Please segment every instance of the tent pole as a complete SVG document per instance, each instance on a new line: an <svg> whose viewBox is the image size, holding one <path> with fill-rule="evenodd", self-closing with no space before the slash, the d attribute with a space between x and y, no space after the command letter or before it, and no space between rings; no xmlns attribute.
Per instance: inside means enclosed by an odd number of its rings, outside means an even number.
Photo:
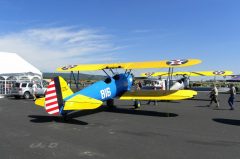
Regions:
<svg viewBox="0 0 240 159"><path fill-rule="evenodd" d="M7 92L6 85L7 87L6 77L5 80L5 94L6 96Z"/></svg>

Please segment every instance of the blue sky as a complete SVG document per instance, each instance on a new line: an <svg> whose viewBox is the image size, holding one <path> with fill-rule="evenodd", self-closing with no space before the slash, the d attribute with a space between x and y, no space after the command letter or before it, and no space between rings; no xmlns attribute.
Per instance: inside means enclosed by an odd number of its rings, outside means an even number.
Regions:
<svg viewBox="0 0 240 159"><path fill-rule="evenodd" d="M68 64L121 62L155 60L196 58L201 59L203 63L196 66L183 69L184 70L222 70L227 69L239 74L240 44L240 1L236 0L126 0L60 0L43 0L39 1L29 0L0 0L0 51L15 52L19 54L43 71L54 71L56 67Z"/></svg>

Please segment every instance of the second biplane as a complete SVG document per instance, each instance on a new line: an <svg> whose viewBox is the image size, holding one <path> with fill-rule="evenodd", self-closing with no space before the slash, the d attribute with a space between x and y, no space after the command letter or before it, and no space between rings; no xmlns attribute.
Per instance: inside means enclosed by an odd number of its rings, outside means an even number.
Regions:
<svg viewBox="0 0 240 159"><path fill-rule="evenodd" d="M186 60L173 60L142 62L119 63L107 64L91 64L71 65L58 68L57 71L62 72L86 71L103 70L108 77L103 81L99 81L75 93L70 89L67 83L63 78L59 76L54 78L50 83L47 89L46 93L45 98L40 98L35 101L35 104L41 106L45 107L47 113L55 115L60 115L65 116L71 111L78 110L95 109L102 105L105 101L108 103L113 103L114 98L119 97L120 100L180 100L184 99L191 98L196 95L196 91L190 90L174 90L176 91L168 90L160 90L156 91L152 90L131 90L133 84L133 80L132 69L157 68L181 67L194 65L200 63L201 61L197 59L190 59ZM113 71L116 69L123 69L126 71L123 73L117 73ZM111 77L107 72L107 70L112 73Z"/></svg>
<svg viewBox="0 0 240 159"><path fill-rule="evenodd" d="M223 70L225 71L198 71L180 72L152 72L142 73L141 76L148 77L168 77L179 76L183 76L168 88L171 90L177 90L187 88L189 87L189 79L190 77L205 76L215 76L213 77L219 76L223 76L223 77L232 75L233 73L234 72L227 70ZM172 79L171 77L170 81Z"/></svg>

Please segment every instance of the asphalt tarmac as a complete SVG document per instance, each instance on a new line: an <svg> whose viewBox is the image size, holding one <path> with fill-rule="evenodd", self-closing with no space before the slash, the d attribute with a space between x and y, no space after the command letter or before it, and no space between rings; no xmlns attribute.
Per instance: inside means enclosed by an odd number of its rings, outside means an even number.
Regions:
<svg viewBox="0 0 240 159"><path fill-rule="evenodd" d="M66 122L60 117L54 117L48 116L43 108L35 106L33 101L21 99L18 100L5 98L0 100L0 159L23 159L27 158L42 159L64 158L103 159L169 159L227 159L240 159L240 107L240 102L236 102L236 109L233 111L229 110L227 102L228 95L220 95L220 109L215 109L214 106L210 107L205 106L209 103L207 93L200 93L195 100L190 100L171 102L159 102L158 106L150 105L143 104L140 109L136 110L132 109L133 101L115 101L117 107L109 109L105 106L93 111L83 111L75 112L70 115L71 119Z"/></svg>

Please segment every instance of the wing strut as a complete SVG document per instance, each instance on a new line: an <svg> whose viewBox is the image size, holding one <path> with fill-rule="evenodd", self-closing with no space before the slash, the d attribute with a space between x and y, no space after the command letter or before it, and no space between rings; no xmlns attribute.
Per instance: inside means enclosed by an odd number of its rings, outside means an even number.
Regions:
<svg viewBox="0 0 240 159"><path fill-rule="evenodd" d="M80 82L79 84L80 78L80 74L78 70L77 75L76 79L75 76L75 75L73 71L72 70L70 74L70 78L69 85L71 89L72 87L72 77L74 81L74 83L76 86L77 90L79 90L79 86Z"/></svg>
<svg viewBox="0 0 240 159"><path fill-rule="evenodd" d="M102 69L103 72L109 77L111 76L104 70L106 69Z"/></svg>
<svg viewBox="0 0 240 159"><path fill-rule="evenodd" d="M112 69L113 68L108 69L111 71L114 76L115 74Z"/></svg>

